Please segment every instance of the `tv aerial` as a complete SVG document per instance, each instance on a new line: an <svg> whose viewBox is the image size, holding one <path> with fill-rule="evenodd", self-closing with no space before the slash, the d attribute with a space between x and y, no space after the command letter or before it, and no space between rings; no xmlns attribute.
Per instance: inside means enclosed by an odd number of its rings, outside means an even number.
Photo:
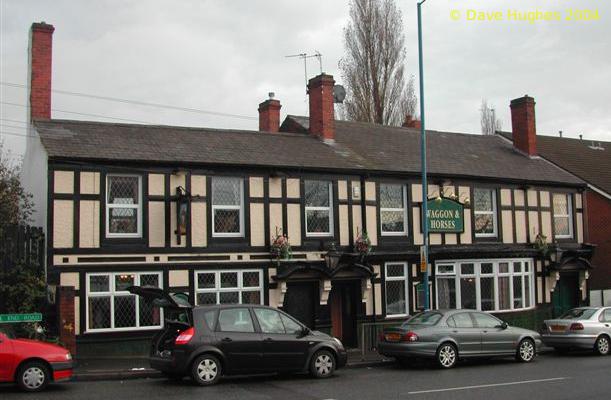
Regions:
<svg viewBox="0 0 611 400"><path fill-rule="evenodd" d="M307 68L307 59L312 58L318 58L320 73L322 74L323 70L322 69L322 54L318 51L316 50L314 54L301 53L297 54L289 55L285 56L285 58L299 58L303 60L304 66L304 74L306 89L306 94L307 92L307 85L308 81Z"/></svg>

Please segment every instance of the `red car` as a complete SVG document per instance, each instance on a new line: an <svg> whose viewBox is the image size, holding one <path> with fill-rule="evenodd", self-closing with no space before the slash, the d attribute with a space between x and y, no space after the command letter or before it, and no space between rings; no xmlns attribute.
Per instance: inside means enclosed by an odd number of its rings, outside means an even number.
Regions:
<svg viewBox="0 0 611 400"><path fill-rule="evenodd" d="M72 375L73 369L72 357L69 351L62 347L48 343L34 340L13 338L6 332L0 330L0 382L15 382L25 391L39 391L45 388L49 382L56 382L69 379Z"/></svg>

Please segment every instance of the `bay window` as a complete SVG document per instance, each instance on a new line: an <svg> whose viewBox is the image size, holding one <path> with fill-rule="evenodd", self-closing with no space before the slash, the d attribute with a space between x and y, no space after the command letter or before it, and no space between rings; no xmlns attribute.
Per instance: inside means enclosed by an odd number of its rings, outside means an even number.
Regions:
<svg viewBox="0 0 611 400"><path fill-rule="evenodd" d="M483 311L510 311L530 308L534 306L534 276L533 261L529 259L512 259L508 260L478 260L440 261L436 263L436 279L437 307L441 309L448 308L473 309Z"/></svg>
<svg viewBox="0 0 611 400"><path fill-rule="evenodd" d="M379 187L380 207L380 231L383 236L398 236L407 235L406 190L405 185L380 183Z"/></svg>
<svg viewBox="0 0 611 400"><path fill-rule="evenodd" d="M133 238L142 236L142 203L141 199L142 187L142 180L140 175L110 174L106 176L106 236L110 238L115 237Z"/></svg>
<svg viewBox="0 0 611 400"><path fill-rule="evenodd" d="M133 295L126 290L130 286L141 286L162 287L162 275L158 272L124 272L120 273L95 273L87 274L86 281L86 294L87 298L86 309L87 318L86 327L87 332L122 330L153 329L161 327L162 317L162 311L151 302L137 295Z"/></svg>
<svg viewBox="0 0 611 400"><path fill-rule="evenodd" d="M305 180L304 185L305 217L305 228L306 236L333 236L332 185L330 181Z"/></svg>

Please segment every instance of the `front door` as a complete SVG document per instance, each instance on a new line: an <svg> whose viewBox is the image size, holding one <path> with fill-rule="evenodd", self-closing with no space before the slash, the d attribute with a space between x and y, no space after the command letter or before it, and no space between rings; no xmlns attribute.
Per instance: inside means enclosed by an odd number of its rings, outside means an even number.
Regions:
<svg viewBox="0 0 611 400"><path fill-rule="evenodd" d="M332 328L332 335L341 339L344 345L348 347L357 347L357 317L358 307L361 302L360 280L348 280L346 281L335 281L333 282L329 300Z"/></svg>
<svg viewBox="0 0 611 400"><path fill-rule="evenodd" d="M263 370L263 352L262 339L260 333L256 332L252 317L249 308L245 307L237 307L219 310L216 336L218 342L218 346L225 356L227 361L226 368L231 372L255 372Z"/></svg>
<svg viewBox="0 0 611 400"><path fill-rule="evenodd" d="M283 305L283 310L311 329L315 329L315 313L316 307L319 301L319 295L318 282L295 282L293 283L288 283Z"/></svg>
<svg viewBox="0 0 611 400"><path fill-rule="evenodd" d="M560 278L555 287L552 298L553 310L553 316L558 317L567 311L579 305L579 281L577 272L568 272L564 273L561 273Z"/></svg>

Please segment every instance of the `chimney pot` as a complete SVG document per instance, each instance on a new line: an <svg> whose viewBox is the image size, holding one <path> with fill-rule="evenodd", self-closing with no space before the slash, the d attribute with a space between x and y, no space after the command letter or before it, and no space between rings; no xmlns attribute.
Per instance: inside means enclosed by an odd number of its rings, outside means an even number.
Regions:
<svg viewBox="0 0 611 400"><path fill-rule="evenodd" d="M536 140L535 99L526 95L525 96L512 100L510 104L512 124L512 135L514 147L519 151L526 154L531 157L537 155Z"/></svg>
<svg viewBox="0 0 611 400"><path fill-rule="evenodd" d="M271 92L267 95L269 95L269 99L259 104L259 131L275 132L273 133L279 132L280 118L280 113L281 105L279 100L274 99L275 94Z"/></svg>
<svg viewBox="0 0 611 400"><path fill-rule="evenodd" d="M51 25L44 22L32 24L30 32L29 57L29 103L30 121L37 118L44 119L51 119L51 113L52 55L52 36L55 28Z"/></svg>
<svg viewBox="0 0 611 400"><path fill-rule="evenodd" d="M309 80L308 84L309 104L309 116L310 134L314 135L326 141L331 142L335 140L335 127L334 106L333 89L335 82L333 76L323 73Z"/></svg>

